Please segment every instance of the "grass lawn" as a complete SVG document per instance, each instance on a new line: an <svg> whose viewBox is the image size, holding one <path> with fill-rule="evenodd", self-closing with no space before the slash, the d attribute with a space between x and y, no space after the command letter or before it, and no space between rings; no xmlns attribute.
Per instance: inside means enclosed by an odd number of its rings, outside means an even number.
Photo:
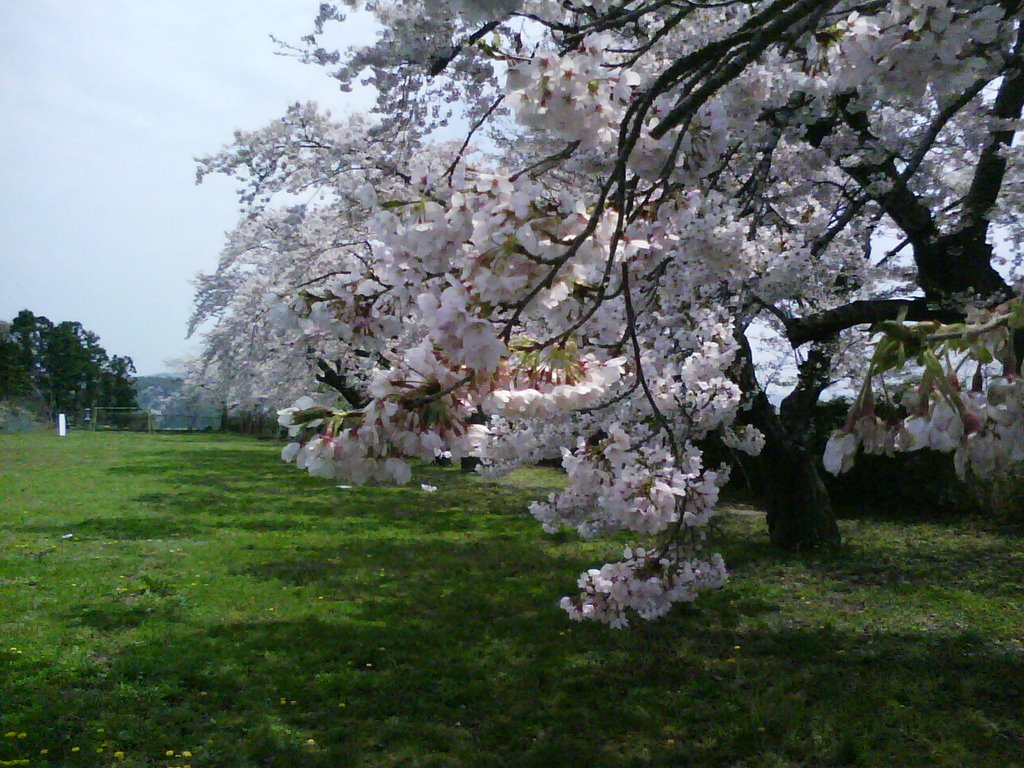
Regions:
<svg viewBox="0 0 1024 768"><path fill-rule="evenodd" d="M582 569L617 556L620 545L544 534L525 512L527 501L560 482L554 471L523 471L497 483L439 468L421 469L410 488L340 489L280 464L275 444L231 437L74 433L64 440L48 435L0 436L0 766L434 766L1024 766L1024 527L992 521L878 518L842 522L846 545L838 552L787 557L767 548L760 516L727 514L719 545L734 576L726 588L660 621L623 631L570 623L555 605ZM435 495L420 491L419 481L438 485Z"/></svg>

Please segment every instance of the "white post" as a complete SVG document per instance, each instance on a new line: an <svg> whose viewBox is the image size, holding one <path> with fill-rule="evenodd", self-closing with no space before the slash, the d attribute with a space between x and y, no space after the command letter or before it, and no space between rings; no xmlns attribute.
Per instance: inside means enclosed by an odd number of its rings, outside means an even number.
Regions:
<svg viewBox="0 0 1024 768"><path fill-rule="evenodd" d="M60 413L58 416L58 435L62 437L66 436L67 432L67 428L66 417L64 413Z"/></svg>

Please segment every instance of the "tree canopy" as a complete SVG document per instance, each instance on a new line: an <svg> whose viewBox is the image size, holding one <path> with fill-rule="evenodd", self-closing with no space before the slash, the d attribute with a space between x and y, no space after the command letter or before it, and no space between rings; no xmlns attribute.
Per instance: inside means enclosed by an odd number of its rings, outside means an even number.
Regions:
<svg viewBox="0 0 1024 768"><path fill-rule="evenodd" d="M768 519L775 542L795 547L839 540L807 441L812 406L827 387L843 380L857 393L849 419L828 445L825 467L846 469L858 450L881 453L926 447L952 452L962 474L1004 472L1024 458L1024 387L1020 380L1021 155L1014 143L1024 101L1022 3L966 0L825 0L574 2L547 0L366 2L383 26L377 41L339 53L319 44L329 24L344 23L345 6L322 4L313 32L291 52L329 69L344 89L361 77L378 89L377 118L334 119L311 104L297 104L266 129L240 133L221 153L201 160L199 173L237 176L244 213L217 270L198 284L196 320L216 318L206 354L221 376L298 391L285 372L326 382L345 398L341 406L306 396L281 413L295 439L283 455L316 475L359 482L409 480L408 458L474 455L494 474L540 458L560 457L571 483L530 509L548 531L569 525L587 536L627 528L639 537L620 561L581 574L578 594L562 601L571 616L625 625L630 610L649 620L725 580L724 563L700 549L729 467L706 465L700 445L715 438L736 451L770 454L774 484ZM778 407L765 394L765 372L784 358L796 361L790 391ZM903 407L878 416L875 400L911 380ZM465 124L463 138L442 142L437 131Z"/></svg>

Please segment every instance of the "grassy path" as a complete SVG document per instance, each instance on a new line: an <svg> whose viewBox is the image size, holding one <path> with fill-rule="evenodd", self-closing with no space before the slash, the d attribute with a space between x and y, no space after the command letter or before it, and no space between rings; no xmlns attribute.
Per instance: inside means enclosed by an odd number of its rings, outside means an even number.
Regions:
<svg viewBox="0 0 1024 768"><path fill-rule="evenodd" d="M0 765L67 766L594 766L987 766L1024 765L1024 529L994 522L868 520L843 522L847 546L838 553L784 557L766 548L758 517L728 515L720 546L734 576L727 588L659 623L620 631L568 623L555 605L580 570L615 556L619 545L545 536L524 512L527 502L560 482L555 472L523 471L497 484L441 468L422 470L409 489L339 489L279 464L273 444L215 436L73 434L64 440L45 435L0 438ZM419 481L439 486L435 495L419 491Z"/></svg>

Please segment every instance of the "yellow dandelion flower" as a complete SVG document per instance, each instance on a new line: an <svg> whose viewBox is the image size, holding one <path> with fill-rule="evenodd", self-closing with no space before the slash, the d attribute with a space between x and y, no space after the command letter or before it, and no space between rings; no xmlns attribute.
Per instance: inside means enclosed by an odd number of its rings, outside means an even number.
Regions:
<svg viewBox="0 0 1024 768"><path fill-rule="evenodd" d="M187 750L182 752L182 756L185 758L190 758L192 757L192 753Z"/></svg>
<svg viewBox="0 0 1024 768"><path fill-rule="evenodd" d="M165 756L169 757L173 757L175 753L174 750L168 750L165 752Z"/></svg>
<svg viewBox="0 0 1024 768"><path fill-rule="evenodd" d="M75 746L70 750L74 753L76 753L80 751L80 747L76 746Z"/></svg>
<svg viewBox="0 0 1024 768"><path fill-rule="evenodd" d="M117 751L113 754L115 758L120 760L125 758L125 753L122 751Z"/></svg>

